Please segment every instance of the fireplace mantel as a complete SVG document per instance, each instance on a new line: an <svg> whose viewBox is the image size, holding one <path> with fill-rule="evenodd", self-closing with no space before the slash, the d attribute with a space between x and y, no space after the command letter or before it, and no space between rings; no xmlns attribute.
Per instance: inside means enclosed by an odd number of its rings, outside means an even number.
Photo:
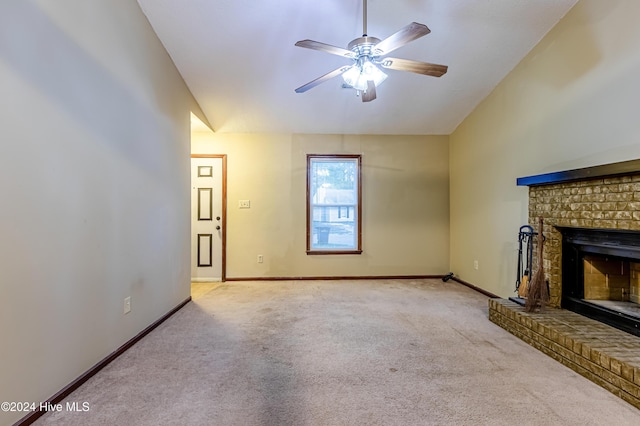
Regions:
<svg viewBox="0 0 640 426"><path fill-rule="evenodd" d="M640 173L640 159L619 162L596 166L535 175L517 178L517 186L535 186L546 185L592 179L613 177L638 173Z"/></svg>

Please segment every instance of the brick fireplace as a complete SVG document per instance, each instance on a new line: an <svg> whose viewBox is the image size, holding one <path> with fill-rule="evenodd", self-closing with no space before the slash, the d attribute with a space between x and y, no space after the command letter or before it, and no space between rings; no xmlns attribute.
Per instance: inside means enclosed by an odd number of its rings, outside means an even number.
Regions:
<svg viewBox="0 0 640 426"><path fill-rule="evenodd" d="M640 230L640 172L629 175L536 185L529 185L529 223L536 224L539 216L544 218L544 233L546 237L543 261L549 283L550 295L550 306L561 308L562 292L562 235L556 227L593 228L627 230Z"/></svg>
<svg viewBox="0 0 640 426"><path fill-rule="evenodd" d="M615 317L622 317L618 305L630 304L635 310L640 310L640 202L640 159L626 162L527 177L518 179L517 184L529 186L529 223L537 228L538 218L543 216L545 241L543 261L550 292L550 307L539 312L529 313L519 304L510 299L489 299L489 319L536 348L640 409L640 317L633 318L627 329L619 324L614 328L597 313L581 312L581 307L569 306L573 304L593 306L605 305L607 311L613 304L616 310ZM538 267L534 258L533 272Z"/></svg>

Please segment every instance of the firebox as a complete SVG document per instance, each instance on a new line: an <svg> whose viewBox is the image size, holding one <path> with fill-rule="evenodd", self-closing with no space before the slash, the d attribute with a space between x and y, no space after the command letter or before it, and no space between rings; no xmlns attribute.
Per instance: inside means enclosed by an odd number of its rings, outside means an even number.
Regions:
<svg viewBox="0 0 640 426"><path fill-rule="evenodd" d="M562 293L561 304L562 308L570 310L628 332L640 337L640 231L613 229L599 229L564 227L556 226L562 235Z"/></svg>

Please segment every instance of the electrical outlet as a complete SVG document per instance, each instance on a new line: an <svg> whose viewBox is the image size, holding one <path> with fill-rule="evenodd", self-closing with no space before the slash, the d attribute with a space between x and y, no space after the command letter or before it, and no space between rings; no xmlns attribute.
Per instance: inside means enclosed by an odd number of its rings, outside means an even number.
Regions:
<svg viewBox="0 0 640 426"><path fill-rule="evenodd" d="M238 203L239 208L247 209L250 208L250 200L239 200L239 205Z"/></svg>
<svg viewBox="0 0 640 426"><path fill-rule="evenodd" d="M126 297L124 300L124 314L126 314L130 312L131 310L131 297Z"/></svg>
<svg viewBox="0 0 640 426"><path fill-rule="evenodd" d="M473 265L474 269L477 270L479 269L479 262L478 260L474 260Z"/></svg>
<svg viewBox="0 0 640 426"><path fill-rule="evenodd" d="M263 263L263 255L258 255L257 258L257 262L259 263Z"/></svg>

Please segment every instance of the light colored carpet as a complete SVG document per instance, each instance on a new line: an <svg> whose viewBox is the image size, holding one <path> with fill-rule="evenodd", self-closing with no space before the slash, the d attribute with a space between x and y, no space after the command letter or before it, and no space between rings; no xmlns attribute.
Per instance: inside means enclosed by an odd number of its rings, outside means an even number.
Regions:
<svg viewBox="0 0 640 426"><path fill-rule="evenodd" d="M187 306L77 390L67 401L90 402L90 412L47 413L37 425L482 425L640 425L640 411L519 340L487 319L487 298L456 283L437 280L386 280L382 281L317 281L243 282L222 284Z"/></svg>
<svg viewBox="0 0 640 426"><path fill-rule="evenodd" d="M201 298L214 289L218 287L223 284L220 282L191 282L191 294L192 300L196 300Z"/></svg>

